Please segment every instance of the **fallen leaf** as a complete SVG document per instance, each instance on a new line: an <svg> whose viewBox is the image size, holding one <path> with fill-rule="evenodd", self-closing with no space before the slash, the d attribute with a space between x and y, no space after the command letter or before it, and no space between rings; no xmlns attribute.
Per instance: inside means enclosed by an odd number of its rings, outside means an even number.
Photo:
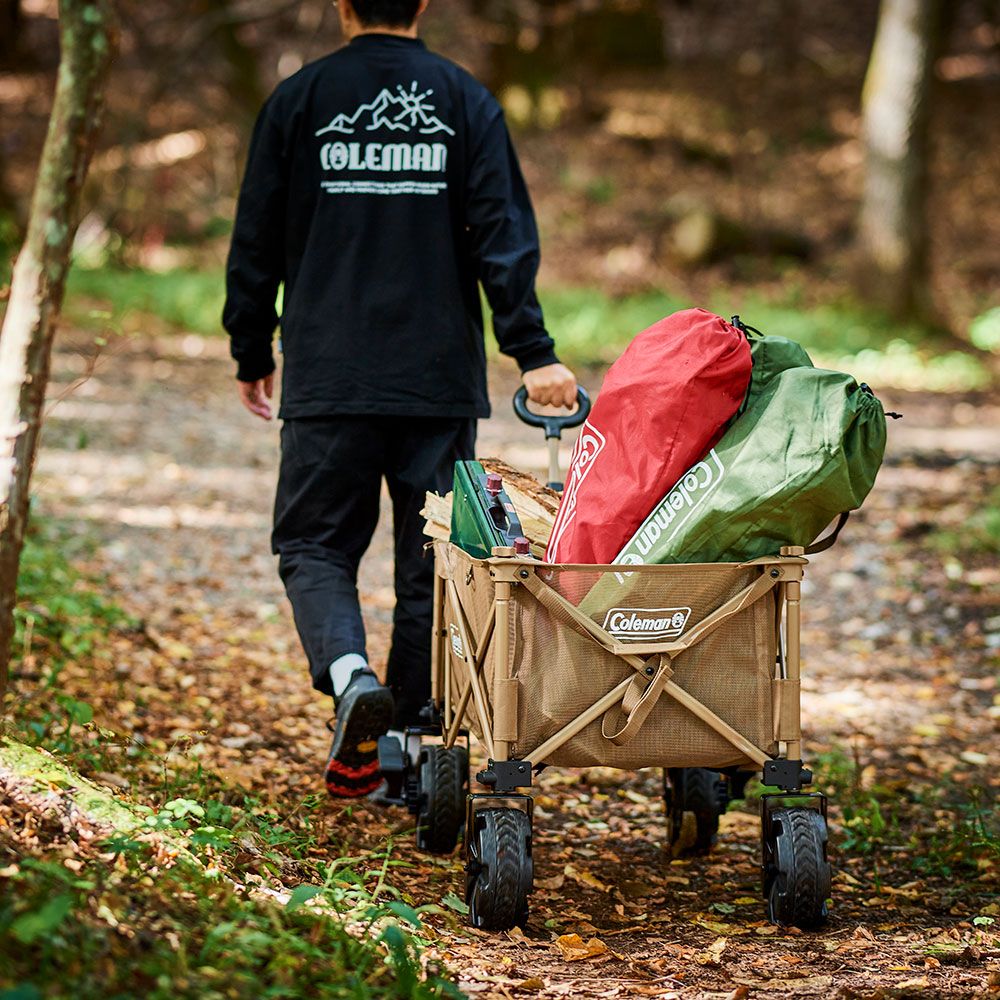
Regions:
<svg viewBox="0 0 1000 1000"><path fill-rule="evenodd" d="M577 870L572 864L566 864L564 871L565 876L571 878L581 884L589 886L603 892L609 892L611 887L602 882L589 872Z"/></svg>
<svg viewBox="0 0 1000 1000"><path fill-rule="evenodd" d="M720 937L706 950L698 953L694 956L697 963L704 966L721 964L722 955L726 948L727 944L727 937Z"/></svg>
<svg viewBox="0 0 1000 1000"><path fill-rule="evenodd" d="M746 934L750 933L750 928L713 920L703 916L698 916L691 921L695 924L711 931L717 935L729 936Z"/></svg>
<svg viewBox="0 0 1000 1000"><path fill-rule="evenodd" d="M592 959L608 952L607 946L598 938L591 938L585 943L578 933L559 936L555 942L565 961L576 961Z"/></svg>
<svg viewBox="0 0 1000 1000"><path fill-rule="evenodd" d="M539 940L528 938L519 927L515 927L505 932L508 939L516 943L527 947L544 948L549 947L549 942L544 940Z"/></svg>
<svg viewBox="0 0 1000 1000"><path fill-rule="evenodd" d="M517 989L532 992L536 992L545 988L546 984L544 980L538 977L529 977L518 984Z"/></svg>
<svg viewBox="0 0 1000 1000"><path fill-rule="evenodd" d="M827 991L833 986L833 975L819 975L796 979L772 979L767 981L767 991L779 991L789 994L806 994L813 997L828 995ZM745 980L737 980L743 985L747 986L760 987L760 982Z"/></svg>
<svg viewBox="0 0 1000 1000"><path fill-rule="evenodd" d="M533 883L535 887L548 890L558 890L564 885L566 878L565 873L560 873L550 878L542 879L535 878Z"/></svg>

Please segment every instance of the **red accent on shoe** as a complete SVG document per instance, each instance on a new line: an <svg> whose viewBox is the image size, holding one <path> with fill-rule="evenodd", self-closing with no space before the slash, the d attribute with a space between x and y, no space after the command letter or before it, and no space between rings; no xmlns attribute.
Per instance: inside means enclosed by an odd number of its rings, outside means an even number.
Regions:
<svg viewBox="0 0 1000 1000"><path fill-rule="evenodd" d="M382 779L380 774L377 777L364 785L356 787L349 787L338 785L328 780L326 782L326 786L328 791L331 796L339 798L356 798L366 796L380 786Z"/></svg>
<svg viewBox="0 0 1000 1000"><path fill-rule="evenodd" d="M341 776L350 779L358 779L368 777L379 771L379 763L377 757L367 764L359 766L351 766L332 758L327 762L327 774L329 775L331 771L336 773Z"/></svg>

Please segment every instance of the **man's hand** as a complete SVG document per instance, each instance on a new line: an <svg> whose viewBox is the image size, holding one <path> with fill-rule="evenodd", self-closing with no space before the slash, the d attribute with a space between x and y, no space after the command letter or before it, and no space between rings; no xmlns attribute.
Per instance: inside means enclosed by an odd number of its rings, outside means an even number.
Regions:
<svg viewBox="0 0 1000 1000"><path fill-rule="evenodd" d="M530 400L540 405L550 405L563 406L571 409L575 407L577 399L577 381L575 375L564 365L557 363L544 366L524 373L522 378Z"/></svg>
<svg viewBox="0 0 1000 1000"><path fill-rule="evenodd" d="M270 420L272 416L272 410L268 401L272 398L274 377L273 372L262 379L250 382L237 382L241 402L249 411L265 420Z"/></svg>

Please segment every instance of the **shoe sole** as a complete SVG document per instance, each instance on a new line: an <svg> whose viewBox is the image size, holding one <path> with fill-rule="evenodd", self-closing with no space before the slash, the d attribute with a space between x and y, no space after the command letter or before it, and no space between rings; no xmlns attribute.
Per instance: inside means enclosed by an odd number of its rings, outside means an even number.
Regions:
<svg viewBox="0 0 1000 1000"><path fill-rule="evenodd" d="M394 709L392 695L385 687L360 695L351 705L343 726L337 734L327 763L326 780L328 790L333 797L351 798L364 796L377 789L382 780L377 757L377 741L388 729L391 724Z"/></svg>

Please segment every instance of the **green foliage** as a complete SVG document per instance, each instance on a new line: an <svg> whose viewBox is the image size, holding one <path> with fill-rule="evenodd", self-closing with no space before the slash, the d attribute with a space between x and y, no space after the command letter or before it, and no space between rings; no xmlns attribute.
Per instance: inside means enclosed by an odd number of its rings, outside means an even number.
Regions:
<svg viewBox="0 0 1000 1000"><path fill-rule="evenodd" d="M668 313L685 307L686 303L667 294L642 294L614 300L598 289L548 289L541 296L547 323L555 340L561 358L570 364L592 364L609 363L616 359L634 335Z"/></svg>
<svg viewBox="0 0 1000 1000"><path fill-rule="evenodd" d="M840 811L838 847L851 854L877 855L890 851L904 851L911 857L914 869L926 874L948 876L962 869L976 869L978 858L987 857L1000 861L1000 804L985 798L981 788L957 783L943 772L932 785L915 781L911 787L888 787L865 780L861 761L837 749L815 756L816 788L827 793Z"/></svg>
<svg viewBox="0 0 1000 1000"><path fill-rule="evenodd" d="M462 996L438 971L421 969L425 912L446 913L440 906L413 906L391 883L391 844L380 854L324 861L331 845L325 837L322 852L313 816L320 801L314 794L290 805L284 814L178 755L158 753L95 726L92 707L59 689L60 663L103 655L109 631L134 624L99 592L99 583L70 568L68 557L85 553L86 542L72 542L50 524L36 521L21 566L17 672L41 643L53 665L37 697L14 700L13 729L60 755L79 770L115 770L151 802L130 807L144 825L91 847L67 845L61 826L38 832L41 856L28 857L0 831L0 859L15 857L18 863L0 867L0 997L63 997L70 982L74 999L297 997L418 1000ZM271 887L281 893L288 882L295 884L286 905L253 887ZM178 858L171 865L148 838L160 838ZM76 855L71 868L63 864L64 855Z"/></svg>
<svg viewBox="0 0 1000 1000"><path fill-rule="evenodd" d="M937 391L966 390L985 387L991 377L981 362L970 353L942 349L939 338L931 331L915 325L902 326L878 313L853 304L804 305L796 301L795 289L789 289L784 300L745 298L739 301L718 294L705 306L726 317L738 312L743 320L767 334L788 337L804 345L817 365L847 371L871 385ZM666 292L638 294L616 299L597 289L544 289L541 296L547 319L561 357L572 365L609 363L618 357L634 335L669 313L693 305Z"/></svg>
<svg viewBox="0 0 1000 1000"><path fill-rule="evenodd" d="M953 554L957 552L970 553L1000 554L1000 487L995 487L985 499L984 503L975 510L957 527L941 527L928 536L929 544L943 553Z"/></svg>
<svg viewBox="0 0 1000 1000"><path fill-rule="evenodd" d="M46 656L56 666L63 660L83 657L93 652L96 643L113 630L134 627L136 623L115 604L102 595L96 583L71 567L69 560L87 545L50 522L40 522L36 517L32 522L22 551L18 582L18 601L15 611L16 629L14 647L15 656L25 654L25 646L40 640L47 643Z"/></svg>
<svg viewBox="0 0 1000 1000"><path fill-rule="evenodd" d="M0 885L0 985L22 996L63 997L65 985L71 983L74 1000L143 996L151 1000L278 997L355 998L403 998L413 1000L462 996L459 991L434 971L421 971L418 942L397 920L420 928L419 913L393 901L383 904L371 894L354 911L331 913L336 877L327 886L297 886L287 906L205 874L183 861L164 870L148 844L134 844L117 865L91 864L80 875L54 861L28 859L4 872ZM362 925L358 934L347 933L345 919Z"/></svg>
<svg viewBox="0 0 1000 1000"><path fill-rule="evenodd" d="M221 316L224 293L224 277L221 270L174 269L161 272L107 266L92 268L76 266L69 273L65 310L69 319L84 328L112 329L117 332L130 333L148 328L148 317L153 316L175 330L210 335L222 333ZM103 308L94 312L95 303Z"/></svg>
<svg viewBox="0 0 1000 1000"><path fill-rule="evenodd" d="M10 279L14 258L18 250L22 235L15 219L9 212L0 210L0 285L8 283Z"/></svg>
<svg viewBox="0 0 1000 1000"><path fill-rule="evenodd" d="M1000 307L994 307L979 315L970 323L969 338L974 345L982 350L1000 353Z"/></svg>
<svg viewBox="0 0 1000 1000"><path fill-rule="evenodd" d="M601 176L590 181L586 186L585 191L585 195L588 200L595 204L606 204L610 202L614 199L616 192L616 185L612 178L605 176Z"/></svg>
<svg viewBox="0 0 1000 1000"><path fill-rule="evenodd" d="M848 371L871 385L935 391L973 390L989 385L990 373L973 354L944 347L934 332L916 325L900 325L884 315L851 302L811 305L801 303L795 287L790 284L779 299L715 297L705 305L724 316L738 312L745 321L769 334L789 337L803 344L818 365ZM220 270L177 269L161 272L108 267L72 269L66 308L73 320L83 327L129 331L148 328L150 315L175 330L209 335L222 334L220 318L224 293L224 277ZM607 364L617 358L635 334L669 313L693 304L667 292L647 292L617 298L595 288L548 288L541 295L549 325L562 358L573 365ZM995 347L998 310L991 310L978 318L969 332L974 345L989 350ZM600 177L587 189L587 197L600 203L615 196L614 185ZM96 302L104 311L92 309Z"/></svg>
<svg viewBox="0 0 1000 1000"><path fill-rule="evenodd" d="M109 633L135 627L136 622L102 594L96 582L70 566L70 558L80 553L86 542L73 537L54 524L34 518L22 551L19 571L12 672L15 678L30 664L37 662L43 666L42 683L22 705L14 721L20 737L28 743L67 753L75 747L76 731L93 723L92 706L59 690L59 674L66 662L91 658L98 647L106 644Z"/></svg>

